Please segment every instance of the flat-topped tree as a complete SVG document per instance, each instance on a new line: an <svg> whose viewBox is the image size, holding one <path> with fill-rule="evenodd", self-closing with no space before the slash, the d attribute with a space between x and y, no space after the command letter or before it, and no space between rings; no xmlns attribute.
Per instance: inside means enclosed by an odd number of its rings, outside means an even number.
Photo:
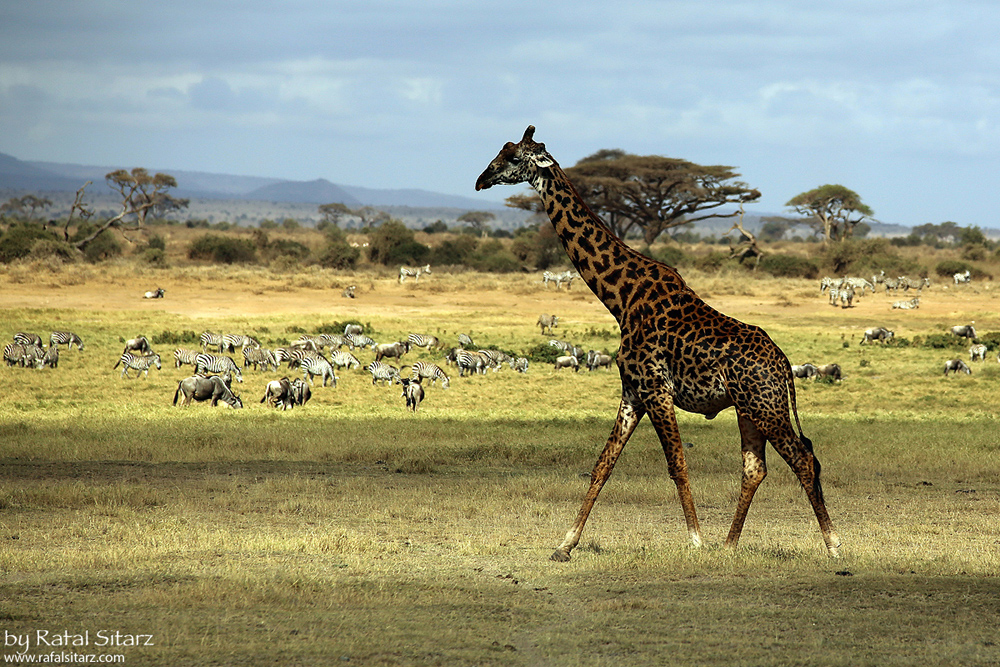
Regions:
<svg viewBox="0 0 1000 667"><path fill-rule="evenodd" d="M797 475L814 510L829 554L837 555L840 544L824 504L819 466L810 441L801 434L790 362L762 328L746 324L718 312L698 297L672 267L644 256L623 243L589 208L544 145L533 140L534 127L529 126L519 144L508 142L477 180L477 191L497 185L527 183L535 189L567 253L585 282L620 324L621 346L616 360L621 376L622 396L614 427L591 475L591 482L576 520L551 559L565 562L579 541L590 511L630 436L643 417L648 415L657 433L678 492L692 544L702 542L674 407L713 418L722 410L735 406L742 441L743 469L741 493L726 544L736 546L755 491L766 475L765 447L768 440ZM789 406L799 432L792 428Z"/></svg>

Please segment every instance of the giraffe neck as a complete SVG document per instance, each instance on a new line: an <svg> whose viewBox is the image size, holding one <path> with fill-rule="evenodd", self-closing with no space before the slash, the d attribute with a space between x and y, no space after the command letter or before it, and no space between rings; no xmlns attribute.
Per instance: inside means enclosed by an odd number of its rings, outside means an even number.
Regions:
<svg viewBox="0 0 1000 667"><path fill-rule="evenodd" d="M539 170L531 185L538 193L549 217L570 259L588 286L620 324L636 300L645 295L636 292L635 286L642 278L653 278L661 289L671 291L688 289L682 278L673 268L650 259L626 245L589 207L576 190L560 167L555 164L548 168Z"/></svg>

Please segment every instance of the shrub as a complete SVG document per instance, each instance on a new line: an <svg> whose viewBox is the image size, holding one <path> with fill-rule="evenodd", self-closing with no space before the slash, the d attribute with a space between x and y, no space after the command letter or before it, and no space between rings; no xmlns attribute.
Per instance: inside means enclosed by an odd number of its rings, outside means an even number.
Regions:
<svg viewBox="0 0 1000 667"><path fill-rule="evenodd" d="M83 254L86 260L92 263L96 263L122 255L122 248L116 237L112 231L108 229L103 231L82 249ZM80 230L76 233L80 237ZM92 233L92 230L86 233Z"/></svg>
<svg viewBox="0 0 1000 667"><path fill-rule="evenodd" d="M685 265L689 260L688 256L677 246L670 245L665 247L653 254L654 259L658 260L673 267Z"/></svg>
<svg viewBox="0 0 1000 667"><path fill-rule="evenodd" d="M815 262L809 259L793 255L769 254L763 257L758 265L760 269L776 277L793 277L813 279L819 275L819 267Z"/></svg>
<svg viewBox="0 0 1000 667"><path fill-rule="evenodd" d="M478 271L504 273L518 271L521 265L517 258L497 240L481 242L476 251L468 260L468 265Z"/></svg>
<svg viewBox="0 0 1000 667"><path fill-rule="evenodd" d="M167 266L165 250L158 248L148 248L142 252L142 259L151 266L160 267L165 267Z"/></svg>
<svg viewBox="0 0 1000 667"><path fill-rule="evenodd" d="M533 363L554 363L557 357L563 355L563 351L545 342L539 343L525 351L523 355Z"/></svg>
<svg viewBox="0 0 1000 667"><path fill-rule="evenodd" d="M894 276L917 273L921 270L918 262L900 256L890 242L884 238L855 240L850 239L837 243L830 244L825 250L821 258L821 263L829 268L835 275L858 275L873 274L883 269L886 274Z"/></svg>
<svg viewBox="0 0 1000 667"><path fill-rule="evenodd" d="M430 263L437 265L463 265L467 263L470 256L475 252L477 243L475 239L466 235L462 235L452 240L448 240L444 241L437 247L432 250L430 257Z"/></svg>
<svg viewBox="0 0 1000 667"><path fill-rule="evenodd" d="M977 337L976 341L985 345L989 351L1000 349L1000 332L987 332Z"/></svg>
<svg viewBox="0 0 1000 667"><path fill-rule="evenodd" d="M397 220L390 220L371 232L369 244L369 256L371 261L385 265L413 263L419 264L424 263L431 251L429 247L415 241L413 231L406 228L404 224Z"/></svg>
<svg viewBox="0 0 1000 667"><path fill-rule="evenodd" d="M694 261L694 267L700 270L707 272L718 271L723 265L729 257L728 253L716 252L712 252L707 255L700 257Z"/></svg>
<svg viewBox="0 0 1000 667"><path fill-rule="evenodd" d="M212 261L225 264L244 263L255 263L257 259L255 246L250 240L229 238L213 234L207 234L192 241L188 250L188 257L192 259Z"/></svg>
<svg viewBox="0 0 1000 667"><path fill-rule="evenodd" d="M934 269L936 274L941 277L945 277L949 279L956 273L963 273L967 270L971 272L973 267L965 262L958 260L945 260L938 263Z"/></svg>
<svg viewBox="0 0 1000 667"><path fill-rule="evenodd" d="M0 239L0 262L8 262L29 256L36 242L40 240L59 241L57 236L38 225L30 224L18 224L10 227Z"/></svg>
<svg viewBox="0 0 1000 667"><path fill-rule="evenodd" d="M34 242L29 255L33 258L54 258L69 263L77 261L80 257L81 253L73 246L63 241L52 239L39 239Z"/></svg>
<svg viewBox="0 0 1000 667"><path fill-rule="evenodd" d="M151 338L151 344L171 345L190 344L200 343L200 336L193 331L187 330L176 332L165 330L158 334L154 334Z"/></svg>

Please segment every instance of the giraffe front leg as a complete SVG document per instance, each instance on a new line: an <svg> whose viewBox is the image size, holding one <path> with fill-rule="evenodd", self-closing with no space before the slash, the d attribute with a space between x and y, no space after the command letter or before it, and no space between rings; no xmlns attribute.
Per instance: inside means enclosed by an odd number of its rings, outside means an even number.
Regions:
<svg viewBox="0 0 1000 667"><path fill-rule="evenodd" d="M562 542L549 558L554 561L565 562L570 560L570 553L578 544L585 524L603 486L611 474L615 464L629 438L646 412L628 399L624 390L616 421L604 449L599 457L591 474L591 482L576 520Z"/></svg>
<svg viewBox="0 0 1000 667"><path fill-rule="evenodd" d="M650 410L650 419L659 438L668 464L668 473L674 481L682 507L690 540L695 547L702 546L702 537L690 486L687 467L673 405L672 397L667 396L658 402L656 411Z"/></svg>
<svg viewBox="0 0 1000 667"><path fill-rule="evenodd" d="M741 484L741 492L730 531L725 542L726 546L735 547L738 543L745 521L746 517L756 491L767 475L765 458L766 440L763 434L749 418L739 415L738 424L741 432L743 463L743 472Z"/></svg>

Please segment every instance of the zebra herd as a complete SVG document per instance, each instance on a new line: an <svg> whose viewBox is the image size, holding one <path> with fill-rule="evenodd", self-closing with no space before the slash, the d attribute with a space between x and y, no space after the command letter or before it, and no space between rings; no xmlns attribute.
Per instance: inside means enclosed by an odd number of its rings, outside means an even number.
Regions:
<svg viewBox="0 0 1000 667"><path fill-rule="evenodd" d="M829 277L823 277L820 282L820 294L828 293L829 305L845 308L853 307L855 299L863 297L867 291L874 295L878 285L882 285L887 296L891 290L896 295L900 288L907 292L912 289L916 291L918 296L904 301L897 301L892 304L892 309L915 309L919 307L920 295L923 289L930 286L930 280L925 277L918 279L914 279L904 276L893 278L886 277L883 270L880 274L872 276L871 280L860 277L843 277L838 279Z"/></svg>
<svg viewBox="0 0 1000 667"><path fill-rule="evenodd" d="M39 369L48 368L57 368L59 361L59 349L61 345L66 345L68 351L75 345L80 352L85 348L82 339L75 333L63 331L55 331L50 334L48 346L44 345L42 338L38 334L23 332L18 332L14 334L12 342L5 345L3 355L5 363L10 367L16 366Z"/></svg>

